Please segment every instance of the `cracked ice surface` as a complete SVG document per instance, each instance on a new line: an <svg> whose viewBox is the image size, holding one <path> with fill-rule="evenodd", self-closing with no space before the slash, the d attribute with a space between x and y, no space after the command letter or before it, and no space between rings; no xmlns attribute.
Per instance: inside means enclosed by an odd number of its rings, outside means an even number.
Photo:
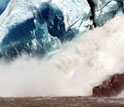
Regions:
<svg viewBox="0 0 124 107"><path fill-rule="evenodd" d="M105 22L114 17L118 15L122 15L123 13L123 3L124 1L122 0L94 0L94 5L95 3L94 8L94 21L97 26L101 26L101 25L105 24Z"/></svg>
<svg viewBox="0 0 124 107"><path fill-rule="evenodd" d="M53 0L52 3L58 5L63 12L64 14L64 16L65 20L64 18L66 29L66 30L70 29L74 31L80 32L84 32L88 30L89 30L90 24L91 26L90 16L91 12L90 11L90 7L87 1L88 0Z"/></svg>

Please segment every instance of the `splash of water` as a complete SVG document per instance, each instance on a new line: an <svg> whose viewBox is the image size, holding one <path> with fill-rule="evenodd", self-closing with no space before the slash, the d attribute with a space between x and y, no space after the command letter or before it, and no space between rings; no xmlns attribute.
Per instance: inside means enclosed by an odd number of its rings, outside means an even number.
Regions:
<svg viewBox="0 0 124 107"><path fill-rule="evenodd" d="M19 58L15 61L10 64L8 63L6 64L1 61L0 66L0 96L8 97L9 96L17 97L32 96L75 96L80 95L84 96L91 95L92 93L92 88L97 85L99 84L105 79L111 75L118 72L123 72L124 58L124 24L123 26L124 20L124 16L120 16L122 17L117 17L108 22L107 23L106 25L100 28L97 28L84 34L85 35L78 35L80 36L71 42L67 43L66 42L63 46L56 54L52 56L46 57L44 59L30 58L26 56Z"/></svg>

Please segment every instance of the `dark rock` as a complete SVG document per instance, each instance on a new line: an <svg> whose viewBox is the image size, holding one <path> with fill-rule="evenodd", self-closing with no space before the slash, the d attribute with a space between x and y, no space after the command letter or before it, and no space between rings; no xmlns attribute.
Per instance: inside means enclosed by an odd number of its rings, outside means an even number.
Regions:
<svg viewBox="0 0 124 107"><path fill-rule="evenodd" d="M93 91L93 96L104 97L109 97L118 95L120 92L121 94L121 92L124 88L124 74L116 74L114 75L113 75L102 83L103 84L95 87L94 87L92 91Z"/></svg>

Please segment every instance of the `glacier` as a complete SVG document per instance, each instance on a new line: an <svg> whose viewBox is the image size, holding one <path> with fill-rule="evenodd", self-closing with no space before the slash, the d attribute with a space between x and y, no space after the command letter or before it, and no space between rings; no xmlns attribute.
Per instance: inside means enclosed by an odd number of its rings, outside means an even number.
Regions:
<svg viewBox="0 0 124 107"><path fill-rule="evenodd" d="M61 47L61 43L66 40L70 40L79 32L81 33L86 31L89 30L91 24L90 17L90 9L89 5L86 1L78 0L68 0L64 1L60 0L61 1L55 0L26 0L11 0L8 5L5 11L1 14L0 19L0 55L3 56L7 56L11 57L15 56L24 52L30 54L35 54L40 53L41 55L58 49Z"/></svg>
<svg viewBox="0 0 124 107"><path fill-rule="evenodd" d="M48 51L56 49L61 45L60 40L56 37L51 36L51 35L48 31L47 23L45 18L44 13L48 7L48 3L44 3L48 1L46 1L40 0L36 2L35 1L35 6L32 1L33 0L24 1L26 0L15 1L17 0L11 0L8 5L7 8L0 18L0 53L4 56L11 56L11 57L22 53L23 51L29 53L36 52L45 53ZM41 15L40 13L41 11Z"/></svg>
<svg viewBox="0 0 124 107"><path fill-rule="evenodd" d="M89 0L92 1L93 7L93 16L94 20L93 18L95 24L97 25L95 26L100 26L104 25L107 21L115 17L116 16L123 15L124 13L124 7L123 9L124 5L124 3L123 5L124 0Z"/></svg>
<svg viewBox="0 0 124 107"><path fill-rule="evenodd" d="M8 59L17 56L16 60L12 60L11 63L1 58L0 61L0 96L8 97L12 96L16 97L21 96L74 96L88 96L92 95L92 91L93 87L100 85L103 81L112 75L118 73L123 73L124 69L124 49L123 51L124 43L124 29L123 25L124 21L124 16L119 15L123 15L124 9L124 0L58 0L10 0L9 4L5 10L0 16L0 56ZM34 57L34 55L38 56L47 55L42 59L38 57ZM122 92L121 94L122 98L124 95ZM111 18L115 18L111 20ZM68 40L72 40L71 42Z"/></svg>
<svg viewBox="0 0 124 107"><path fill-rule="evenodd" d="M11 57L9 58L14 57L23 53L31 55L39 55L41 56L55 51L59 49L60 48L62 43L77 37L77 35L82 34L95 27L104 25L108 20L117 16L122 15L124 14L124 1L122 0L25 0L10 0L8 6L6 1L5 5L4 6L5 11L0 15L0 56ZM6 4L7 8L5 9Z"/></svg>

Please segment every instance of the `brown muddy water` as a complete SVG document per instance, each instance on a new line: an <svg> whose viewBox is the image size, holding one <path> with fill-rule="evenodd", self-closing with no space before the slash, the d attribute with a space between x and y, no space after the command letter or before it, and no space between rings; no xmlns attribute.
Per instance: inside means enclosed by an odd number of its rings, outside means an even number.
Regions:
<svg viewBox="0 0 124 107"><path fill-rule="evenodd" d="M0 98L0 107L124 107L124 97L123 99L121 98L107 98L103 97L105 98L95 97L27 97L25 98Z"/></svg>

